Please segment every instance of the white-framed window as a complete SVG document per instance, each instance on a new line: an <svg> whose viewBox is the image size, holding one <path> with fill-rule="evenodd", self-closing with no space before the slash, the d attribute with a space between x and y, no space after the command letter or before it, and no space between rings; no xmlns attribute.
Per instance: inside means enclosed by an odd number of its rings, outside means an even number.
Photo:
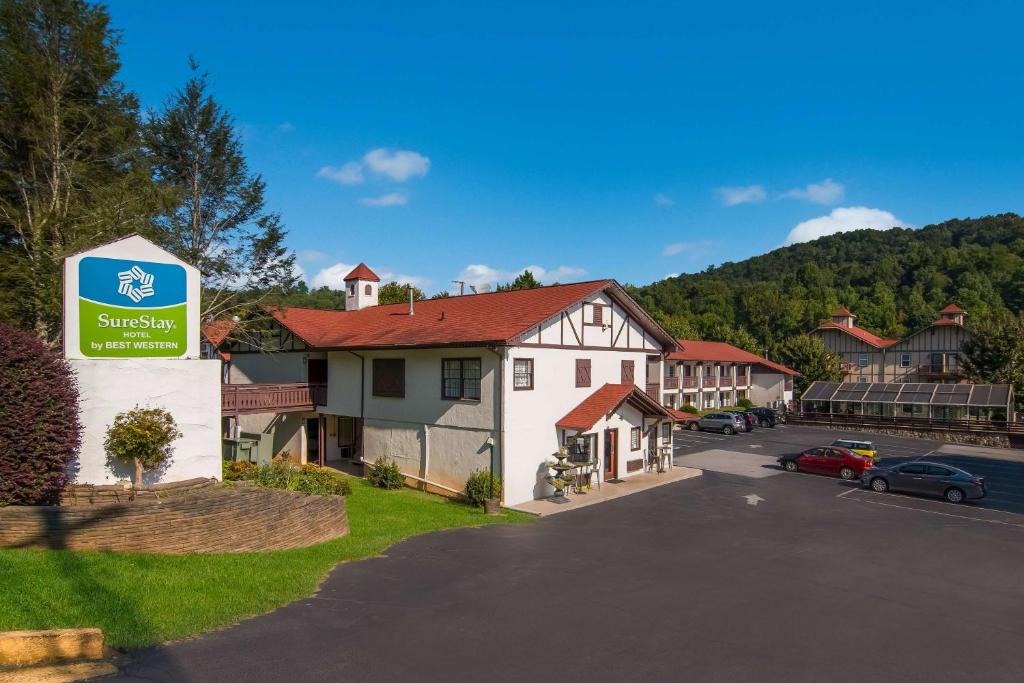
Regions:
<svg viewBox="0 0 1024 683"><path fill-rule="evenodd" d="M869 354L865 353L860 353L858 357L858 366L863 368L869 366Z"/></svg>
<svg viewBox="0 0 1024 683"><path fill-rule="evenodd" d="M530 358L514 358L513 385L513 390L532 390L534 387L534 360Z"/></svg>
<svg viewBox="0 0 1024 683"><path fill-rule="evenodd" d="M867 377L865 376L859 376L858 378L858 382L861 383L867 383L868 381Z"/></svg>
<svg viewBox="0 0 1024 683"><path fill-rule="evenodd" d="M900 353L900 367L907 368L911 366L911 353Z"/></svg>
<svg viewBox="0 0 1024 683"><path fill-rule="evenodd" d="M661 435L663 443L670 443L672 436L671 432L672 428L672 423L668 422L664 422L661 426Z"/></svg>
<svg viewBox="0 0 1024 683"><path fill-rule="evenodd" d="M641 429L638 427L632 427L630 433L630 446L632 451L640 450L641 446Z"/></svg>

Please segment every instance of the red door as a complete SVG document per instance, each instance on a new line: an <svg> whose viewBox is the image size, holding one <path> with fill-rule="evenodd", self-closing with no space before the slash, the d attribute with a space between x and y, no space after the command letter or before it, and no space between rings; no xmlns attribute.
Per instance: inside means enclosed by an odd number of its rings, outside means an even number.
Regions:
<svg viewBox="0 0 1024 683"><path fill-rule="evenodd" d="M617 479L618 455L618 429L607 429L604 433L604 480Z"/></svg>

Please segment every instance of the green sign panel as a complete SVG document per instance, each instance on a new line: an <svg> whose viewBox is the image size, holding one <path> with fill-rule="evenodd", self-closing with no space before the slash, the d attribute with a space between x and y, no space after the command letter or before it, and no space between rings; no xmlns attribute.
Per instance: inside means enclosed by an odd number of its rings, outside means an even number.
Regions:
<svg viewBox="0 0 1024 683"><path fill-rule="evenodd" d="M163 263L91 257L86 257L79 262L79 332L81 353L87 357L105 358L156 357L181 357L187 353L187 290L185 269L181 265Z"/></svg>

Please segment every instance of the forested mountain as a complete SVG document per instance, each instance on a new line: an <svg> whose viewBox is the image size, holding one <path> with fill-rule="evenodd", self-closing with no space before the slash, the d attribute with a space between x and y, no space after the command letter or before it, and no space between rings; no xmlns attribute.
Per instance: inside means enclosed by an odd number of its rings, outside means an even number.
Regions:
<svg viewBox="0 0 1024 683"><path fill-rule="evenodd" d="M860 325L882 335L895 337L929 324L943 306L953 301L968 311L968 322L1008 309L1017 314L1024 306L1024 217L1009 213L975 219L954 220L917 229L865 230L837 234L780 249L736 263L727 263L696 274L687 274L630 290L634 295L672 331L678 335L730 341L754 350L774 349L785 338L812 330L840 303L858 314Z"/></svg>

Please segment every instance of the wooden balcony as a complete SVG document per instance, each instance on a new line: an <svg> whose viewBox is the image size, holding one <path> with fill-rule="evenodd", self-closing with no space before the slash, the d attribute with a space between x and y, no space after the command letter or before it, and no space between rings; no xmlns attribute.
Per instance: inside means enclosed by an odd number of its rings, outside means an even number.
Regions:
<svg viewBox="0 0 1024 683"><path fill-rule="evenodd" d="M313 411L317 405L325 405L327 401L327 383L299 383L253 384L222 384L222 415L300 412Z"/></svg>
<svg viewBox="0 0 1024 683"><path fill-rule="evenodd" d="M656 383L648 383L646 386L646 392L648 396L655 400L660 404L661 402L660 389L660 385Z"/></svg>
<svg viewBox="0 0 1024 683"><path fill-rule="evenodd" d="M959 371L948 366L938 365L926 364L917 367L916 374L921 378L940 379L949 379L958 378L962 375Z"/></svg>
<svg viewBox="0 0 1024 683"><path fill-rule="evenodd" d="M679 387L679 377L665 377L663 381L665 390L677 390Z"/></svg>
<svg viewBox="0 0 1024 683"><path fill-rule="evenodd" d="M727 376L720 376L718 386L723 387L729 387L733 386L733 381L731 377Z"/></svg>
<svg viewBox="0 0 1024 683"><path fill-rule="evenodd" d="M682 387L685 389L694 389L698 387L698 378L693 376L689 377L682 377Z"/></svg>

